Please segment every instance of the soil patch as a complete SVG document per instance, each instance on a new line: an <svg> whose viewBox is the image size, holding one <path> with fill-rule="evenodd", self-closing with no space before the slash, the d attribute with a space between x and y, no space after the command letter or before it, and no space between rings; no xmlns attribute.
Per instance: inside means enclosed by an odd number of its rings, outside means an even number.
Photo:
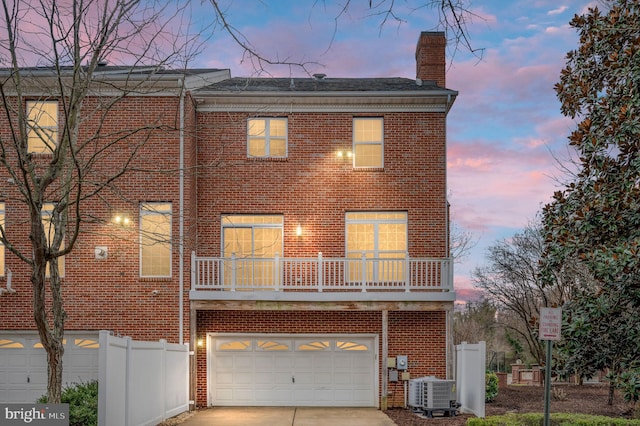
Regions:
<svg viewBox="0 0 640 426"><path fill-rule="evenodd" d="M608 385L570 385L558 384L553 386L556 390L556 394L565 397L560 399L551 398L550 413L557 412L580 413L613 417L629 418L631 414L629 405L623 400L622 396L616 393L613 405L607 405L608 391ZM500 389L496 400L485 405L486 416L491 416L512 413L544 412L544 387L538 386L509 386ZM431 419L421 417L407 409L390 409L385 412L398 426L410 426L433 425L461 426L466 425L466 420L475 416L468 414L460 414L454 417L443 417L434 415Z"/></svg>

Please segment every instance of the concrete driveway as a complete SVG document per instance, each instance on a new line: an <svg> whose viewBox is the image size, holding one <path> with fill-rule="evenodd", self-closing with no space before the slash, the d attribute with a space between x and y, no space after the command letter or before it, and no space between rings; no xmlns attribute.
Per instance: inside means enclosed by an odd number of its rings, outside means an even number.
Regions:
<svg viewBox="0 0 640 426"><path fill-rule="evenodd" d="M211 425L220 426L324 426L328 425L335 426L396 426L394 422L381 411L374 408L318 408L296 407L215 407L199 411L180 424L182 426L207 426Z"/></svg>

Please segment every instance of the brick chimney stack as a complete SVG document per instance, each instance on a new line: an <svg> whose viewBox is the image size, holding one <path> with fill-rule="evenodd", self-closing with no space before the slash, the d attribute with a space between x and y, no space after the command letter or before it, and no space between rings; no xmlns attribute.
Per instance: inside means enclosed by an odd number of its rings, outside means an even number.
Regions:
<svg viewBox="0 0 640 426"><path fill-rule="evenodd" d="M445 32L421 32L416 49L416 78L423 80L435 80L438 87L446 88L446 60L445 56L446 44Z"/></svg>

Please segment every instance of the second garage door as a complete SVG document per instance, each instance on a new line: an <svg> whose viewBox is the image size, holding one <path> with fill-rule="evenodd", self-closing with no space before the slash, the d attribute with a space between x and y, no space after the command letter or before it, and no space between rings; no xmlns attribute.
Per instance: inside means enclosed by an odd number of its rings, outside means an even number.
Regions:
<svg viewBox="0 0 640 426"><path fill-rule="evenodd" d="M0 403L33 403L47 392L47 356L36 333L18 333L7 331L0 331ZM93 333L81 334L74 332L67 332L64 341L65 350L63 360L63 387L98 379L98 335Z"/></svg>
<svg viewBox="0 0 640 426"><path fill-rule="evenodd" d="M210 335L208 349L209 404L221 406L325 406L372 407L377 406L377 345L375 336L352 335L348 336L289 336L259 335Z"/></svg>

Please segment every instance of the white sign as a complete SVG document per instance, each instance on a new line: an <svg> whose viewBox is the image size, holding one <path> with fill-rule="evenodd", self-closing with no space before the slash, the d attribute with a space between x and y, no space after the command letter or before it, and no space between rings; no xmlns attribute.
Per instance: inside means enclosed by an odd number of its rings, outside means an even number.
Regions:
<svg viewBox="0 0 640 426"><path fill-rule="evenodd" d="M556 341L561 339L562 312L562 308L540 308L539 336L540 340L552 340Z"/></svg>

